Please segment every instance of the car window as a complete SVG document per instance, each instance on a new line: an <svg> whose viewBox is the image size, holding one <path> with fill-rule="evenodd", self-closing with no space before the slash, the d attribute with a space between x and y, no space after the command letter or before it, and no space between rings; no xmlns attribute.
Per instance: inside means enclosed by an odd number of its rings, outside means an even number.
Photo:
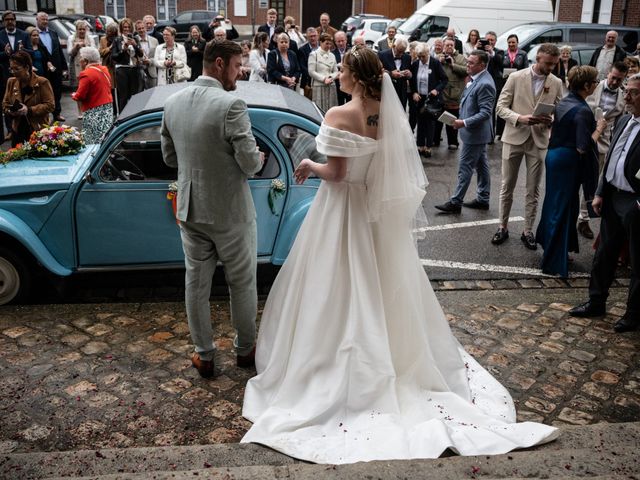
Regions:
<svg viewBox="0 0 640 480"><path fill-rule="evenodd" d="M191 21L192 17L191 11L186 13L183 13L174 17L175 22L179 23L183 23Z"/></svg>
<svg viewBox="0 0 640 480"><path fill-rule="evenodd" d="M177 170L165 164L162 156L160 140L160 125L153 125L127 134L111 152L102 166L99 173L101 179L106 182L141 181L173 181L177 179Z"/></svg>
<svg viewBox="0 0 640 480"><path fill-rule="evenodd" d="M280 165L274 153L266 141L261 138L259 134L256 134L255 137L258 149L264 153L265 160L262 169L255 174L254 174L253 178L263 178L261 179L277 178L280 174Z"/></svg>
<svg viewBox="0 0 640 480"><path fill-rule="evenodd" d="M363 29L365 28L366 24L367 23L363 20L364 21L359 22L356 28L355 28L356 30Z"/></svg>
<svg viewBox="0 0 640 480"><path fill-rule="evenodd" d="M595 49L591 49L579 50L580 55L579 65L588 65L593 54L595 50Z"/></svg>
<svg viewBox="0 0 640 480"><path fill-rule="evenodd" d="M193 20L209 20L212 16L213 15L206 12L194 12L192 16Z"/></svg>
<svg viewBox="0 0 640 480"><path fill-rule="evenodd" d="M545 32L535 38L535 39L532 43L540 44L545 43L559 43L563 41L563 37L562 30L558 29Z"/></svg>
<svg viewBox="0 0 640 480"><path fill-rule="evenodd" d="M571 57L579 64L577 65L582 65L584 64L581 59L580 54L581 53L577 50L572 50L571 55Z"/></svg>
<svg viewBox="0 0 640 480"><path fill-rule="evenodd" d="M303 159L308 158L319 163L327 163L326 156L317 151L316 136L300 128L289 125L283 125L278 132L278 137L287 151L295 170Z"/></svg>
<svg viewBox="0 0 640 480"><path fill-rule="evenodd" d="M385 22L376 22L371 24L371 30L379 32L384 32L386 29L387 23Z"/></svg>

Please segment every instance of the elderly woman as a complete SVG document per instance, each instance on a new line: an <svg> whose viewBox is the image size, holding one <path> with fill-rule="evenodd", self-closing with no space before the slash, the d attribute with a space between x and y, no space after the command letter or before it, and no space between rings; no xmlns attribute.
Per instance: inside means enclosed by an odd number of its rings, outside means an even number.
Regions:
<svg viewBox="0 0 640 480"><path fill-rule="evenodd" d="M11 143L13 147L28 140L32 132L39 130L50 122L50 113L54 112L55 102L52 86L47 79L37 75L33 72L31 56L26 51L19 51L11 55L9 62L10 70L14 77L8 79L3 100L3 113L11 119Z"/></svg>
<svg viewBox="0 0 640 480"><path fill-rule="evenodd" d="M541 267L544 274L558 274L567 278L568 272L568 252L578 252L578 239L576 227L576 221L579 211L579 189L582 183L586 199L592 199L598 179L598 165L596 143L606 126L606 121L602 118L597 124L592 112L585 99L593 93L598 83L598 71L592 66L573 67L568 73L569 93L556 107L551 132L551 136L545 161L546 179L545 194L541 217L536 234L536 240L544 250Z"/></svg>
<svg viewBox="0 0 640 480"><path fill-rule="evenodd" d="M77 77L81 69L78 58L79 49L86 46L89 47L96 47L95 43L89 32L89 26L86 20L80 19L75 22L76 31L67 39L67 48L69 57L72 61L70 65L70 78L71 86L74 87L78 85L78 79Z"/></svg>
<svg viewBox="0 0 640 480"><path fill-rule="evenodd" d="M82 128L84 139L87 144L93 144L98 143L102 137L109 129L113 122L113 116L111 86L111 81L108 68L100 64L100 56L98 50L93 47L82 47L79 51L78 55L81 71L78 76L79 82L77 91L72 94L72 99L78 102L83 112L83 121Z"/></svg>
<svg viewBox="0 0 640 480"><path fill-rule="evenodd" d="M206 42L202 36L199 28L196 24L190 27L190 38L184 43L184 47L187 58L187 64L191 70L191 75L190 80L192 81L202 75L203 63L203 54L206 44Z"/></svg>
<svg viewBox="0 0 640 480"><path fill-rule="evenodd" d="M157 47L155 51L154 63L158 71L158 86L175 83L175 71L184 67L187 63L187 57L185 49L182 45L176 42L176 30L172 27L165 27L162 34L164 42Z"/></svg>
<svg viewBox="0 0 640 480"><path fill-rule="evenodd" d="M296 54L291 50L289 50L289 38L287 34L283 32L276 36L277 44L277 49L269 52L267 59L267 72L269 81L282 86L286 88L295 89L297 83L301 73L300 66Z"/></svg>
<svg viewBox="0 0 640 480"><path fill-rule="evenodd" d="M252 49L250 53L249 63L251 68L251 72L248 81L265 82L267 78L267 56L269 52L268 48L269 42L268 34L265 32L259 32L254 36Z"/></svg>
<svg viewBox="0 0 640 480"><path fill-rule="evenodd" d="M634 75L640 72L640 59L637 57L633 57L629 56L624 59L625 66L627 64L628 70L624 81L624 85L626 88L627 79L631 78Z"/></svg>
<svg viewBox="0 0 640 480"><path fill-rule="evenodd" d="M311 84L315 103L325 112L337 104L337 93L335 80L340 78L337 66L336 58L332 51L333 41L330 35L326 33L322 33L319 38L319 48L311 53L308 60L308 71L311 78Z"/></svg>
<svg viewBox="0 0 640 480"><path fill-rule="evenodd" d="M443 104L442 93L448 82L446 74L440 62L429 54L429 47L423 43L416 47L417 60L412 63L410 85L413 102L417 110L417 141L418 151L426 157L431 157L431 149L433 141L436 118L431 116L424 107L427 102L431 102Z"/></svg>
<svg viewBox="0 0 640 480"><path fill-rule="evenodd" d="M242 61L241 71L242 75L241 80L248 80L251 72L250 58L251 48L251 42L248 40L241 40L240 44L242 51L241 57Z"/></svg>
<svg viewBox="0 0 640 480"><path fill-rule="evenodd" d="M552 73L557 77L561 79L566 90L567 83L567 76L569 71L578 64L577 61L572 58L572 46L565 45L560 48L560 60L554 69Z"/></svg>

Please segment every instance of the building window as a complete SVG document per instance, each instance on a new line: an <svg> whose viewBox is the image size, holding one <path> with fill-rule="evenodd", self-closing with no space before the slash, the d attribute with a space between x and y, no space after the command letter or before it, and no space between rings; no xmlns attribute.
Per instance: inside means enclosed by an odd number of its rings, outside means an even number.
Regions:
<svg viewBox="0 0 640 480"><path fill-rule="evenodd" d="M38 11L43 11L51 14L56 12L56 4L55 0L37 0L36 5L37 12Z"/></svg>
<svg viewBox="0 0 640 480"><path fill-rule="evenodd" d="M277 10L278 14L278 21L281 22L285 17L287 15L286 10L285 0L271 0L270 3L270 8L273 8Z"/></svg>
<svg viewBox="0 0 640 480"><path fill-rule="evenodd" d="M15 0L0 0L0 10L14 10L12 11L18 10Z"/></svg>
<svg viewBox="0 0 640 480"><path fill-rule="evenodd" d="M126 17L125 0L105 0L105 14L112 17L116 19L120 19Z"/></svg>
<svg viewBox="0 0 640 480"><path fill-rule="evenodd" d="M168 20L176 16L177 12L177 0L157 0L157 20Z"/></svg>
<svg viewBox="0 0 640 480"><path fill-rule="evenodd" d="M221 14L227 16L227 0L207 0L207 10Z"/></svg>

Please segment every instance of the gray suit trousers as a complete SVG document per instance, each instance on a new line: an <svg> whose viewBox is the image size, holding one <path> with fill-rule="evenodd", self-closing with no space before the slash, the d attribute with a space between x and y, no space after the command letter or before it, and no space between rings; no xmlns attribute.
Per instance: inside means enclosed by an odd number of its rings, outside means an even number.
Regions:
<svg viewBox="0 0 640 480"><path fill-rule="evenodd" d="M180 227L186 267L185 290L186 309L191 336L197 352L202 360L212 360L216 349L213 339L213 332L209 299L211 291L212 281L218 259L224 264L225 277L229 288L231 308L231 319L236 332L234 343L238 355L248 355L255 344L256 332L257 298L256 276L257 260L256 221L224 226L187 222L181 222Z"/></svg>

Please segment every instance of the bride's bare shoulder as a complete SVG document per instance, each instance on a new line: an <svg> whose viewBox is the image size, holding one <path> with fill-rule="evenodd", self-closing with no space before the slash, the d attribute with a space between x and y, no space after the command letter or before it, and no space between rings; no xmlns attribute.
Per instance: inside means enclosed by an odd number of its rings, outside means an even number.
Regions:
<svg viewBox="0 0 640 480"><path fill-rule="evenodd" d="M324 119L325 124L334 128L350 131L352 130L354 125L361 121L362 112L359 111L348 103L344 105L333 107L326 112Z"/></svg>

